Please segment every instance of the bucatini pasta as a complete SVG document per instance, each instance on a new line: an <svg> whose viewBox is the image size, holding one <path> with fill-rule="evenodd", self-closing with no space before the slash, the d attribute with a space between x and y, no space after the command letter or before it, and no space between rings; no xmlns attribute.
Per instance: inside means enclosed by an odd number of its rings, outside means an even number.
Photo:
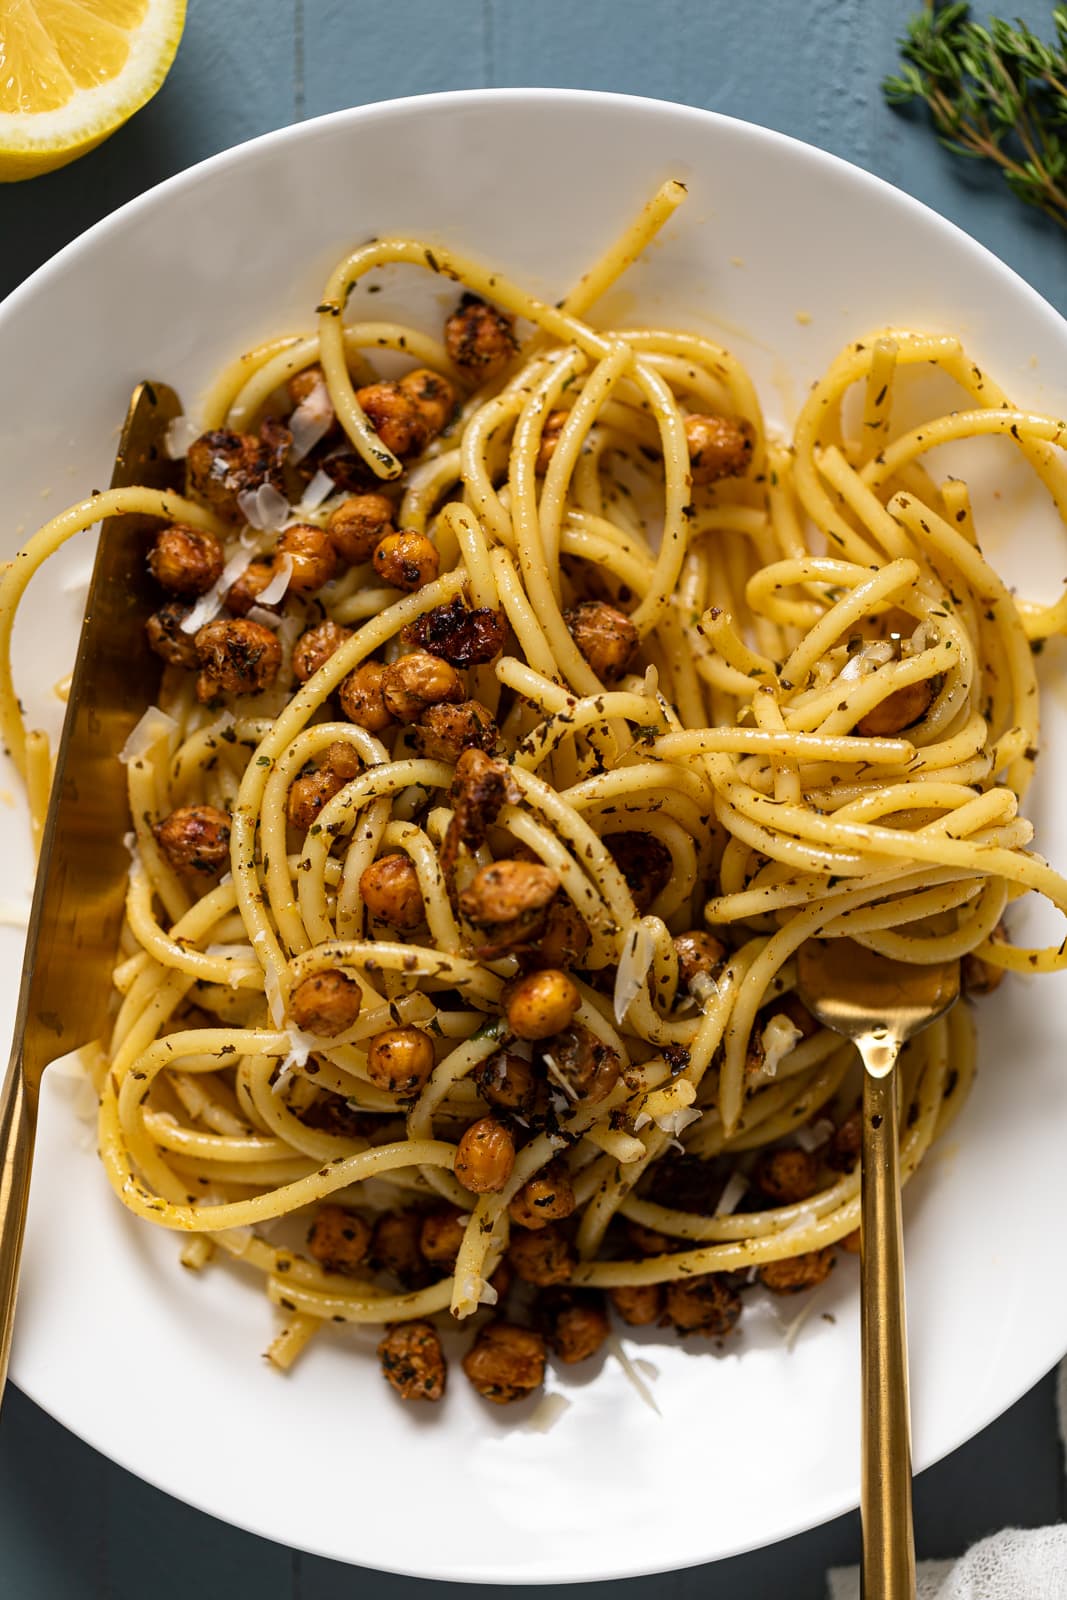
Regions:
<svg viewBox="0 0 1067 1600"><path fill-rule="evenodd" d="M161 519L149 562L161 592L148 637L165 662L159 696L127 744L132 858L112 1035L91 1053L103 1166L117 1196L139 1216L186 1235L182 1262L203 1268L219 1247L259 1275L284 1320L268 1354L287 1368L325 1321L378 1325L384 1372L403 1396L438 1400L446 1385L438 1314L478 1321L463 1368L487 1399L513 1401L540 1386L547 1342L565 1362L588 1358L608 1336L607 1304L627 1322L726 1335L754 1278L780 1294L821 1282L858 1226L858 1083L853 1048L819 1026L793 994L796 952L807 938L844 936L916 964L960 957L971 993L992 987L1005 969L1051 971L1067 965L1066 948L1020 949L1003 937L1005 907L1031 889L1067 910L1067 883L1035 853L1020 808L1038 749L1038 695L1031 647L1067 621L1067 598L1047 607L1017 601L983 557L966 485L928 472L928 451L952 440L1007 434L1064 513L1063 422L1016 409L952 336L889 328L849 345L808 393L789 444L766 432L752 381L730 353L696 330L599 327L595 304L679 205L684 186L671 182L557 307L436 243L377 239L341 261L324 288L316 333L270 340L225 368L170 448L188 462L186 494L114 489L68 509L29 540L0 585L0 724L40 820L49 782L48 742L24 728L8 663L14 613L30 577L65 540L111 514L136 511ZM970 1010L962 1004L906 1049L899 1068L905 1180L963 1103L975 1068ZM345 322L347 299L370 272L406 264L457 284L443 339L395 320ZM961 408L908 429L893 423L898 375L917 366L956 380Z"/></svg>

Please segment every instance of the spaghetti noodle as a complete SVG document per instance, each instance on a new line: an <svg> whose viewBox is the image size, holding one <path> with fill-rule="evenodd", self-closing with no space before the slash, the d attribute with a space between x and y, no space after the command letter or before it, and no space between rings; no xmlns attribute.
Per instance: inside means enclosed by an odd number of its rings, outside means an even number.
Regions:
<svg viewBox="0 0 1067 1600"><path fill-rule="evenodd" d="M113 1032L93 1055L103 1167L117 1195L136 1215L188 1236L181 1260L201 1268L218 1247L259 1274L285 1321L268 1354L284 1368L327 1321L388 1326L381 1358L401 1393L437 1399L445 1383L433 1316L480 1317L467 1374L491 1400L515 1399L537 1385L545 1356L539 1331L502 1318L505 1295L533 1287L563 1359L584 1357L608 1333L598 1290L633 1324L665 1317L682 1331L728 1332L752 1277L781 1292L820 1281L858 1225L855 1052L816 1023L793 996L795 952L807 938L843 936L914 963L962 958L972 989L991 987L1004 969L1050 971L1067 965L1067 948L1018 949L999 932L1006 905L1030 889L1067 911L1067 883L1028 848L1033 830L1019 813L1039 743L1032 643L1063 628L1067 596L1048 607L1018 603L982 556L965 484L931 478L923 459L940 443L995 434L1009 437L1065 513L1064 423L1017 409L950 337L893 329L848 346L808 394L789 446L766 433L752 382L730 353L696 332L598 328L585 315L677 207L683 186L670 183L558 307L453 252L410 239L376 240L341 261L325 286L316 334L270 340L224 370L207 395L184 496L120 488L73 507L35 534L0 585L0 724L41 813L48 748L22 725L7 654L17 603L31 576L62 542L108 515L137 510L163 521L151 563L168 595L149 632L167 663L160 698L127 747L133 854ZM906 1180L963 1103L975 1068L970 1012L962 1005L906 1048L899 1072ZM369 271L400 264L434 272L465 291L442 342L398 322L344 323L347 298ZM902 431L892 420L899 374L919 365L956 380L965 408ZM395 379L377 370L381 350L419 365ZM310 1252L270 1228L295 1216Z"/></svg>

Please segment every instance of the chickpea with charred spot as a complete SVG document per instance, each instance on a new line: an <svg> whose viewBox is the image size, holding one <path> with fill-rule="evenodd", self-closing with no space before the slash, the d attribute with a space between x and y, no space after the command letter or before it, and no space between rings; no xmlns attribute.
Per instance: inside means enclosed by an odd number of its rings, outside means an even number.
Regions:
<svg viewBox="0 0 1067 1600"><path fill-rule="evenodd" d="M561 432L570 414L568 410L557 410L550 413L545 420L535 464L535 473L539 476L544 476L547 472L557 446Z"/></svg>
<svg viewBox="0 0 1067 1600"><path fill-rule="evenodd" d="M265 560L253 560L224 594L223 601L226 608L233 616L245 617L253 606L261 604L260 596L273 580L275 575L272 563Z"/></svg>
<svg viewBox="0 0 1067 1600"><path fill-rule="evenodd" d="M440 558L435 545L425 534L411 530L403 530L386 535L380 540L373 553L373 564L376 573L385 583L406 592L414 592L437 579L440 569Z"/></svg>
<svg viewBox="0 0 1067 1600"><path fill-rule="evenodd" d="M567 972L557 969L544 969L530 973L520 979L506 991L506 1017L509 1028L520 1038L530 1040L544 1040L559 1034L571 1024L581 1004L581 994Z"/></svg>
<svg viewBox="0 0 1067 1600"><path fill-rule="evenodd" d="M758 1276L761 1283L773 1292L781 1294L796 1293L824 1282L837 1261L831 1246L779 1260L765 1263L759 1270Z"/></svg>
<svg viewBox="0 0 1067 1600"><path fill-rule="evenodd" d="M447 1369L439 1335L429 1322L418 1320L395 1325L386 1332L376 1348L383 1374L402 1400L439 1402L445 1392Z"/></svg>
<svg viewBox="0 0 1067 1600"><path fill-rule="evenodd" d="M593 1291L563 1291L558 1302L549 1304L545 1309L548 1326L548 1343L561 1362L570 1365L589 1360L601 1350L610 1333L610 1328L602 1296Z"/></svg>
<svg viewBox="0 0 1067 1600"><path fill-rule="evenodd" d="M385 703L382 688L386 669L379 662L367 661L347 676L339 686L338 697L342 711L348 720L374 734L379 734L391 726L393 719Z"/></svg>
<svg viewBox="0 0 1067 1600"><path fill-rule="evenodd" d="M614 1088L621 1074L622 1062L618 1052L601 1040L588 1027L578 1024L557 1033L550 1043L549 1049L557 1078L564 1083L571 1098L587 1106L597 1104L606 1098Z"/></svg>
<svg viewBox="0 0 1067 1600"><path fill-rule="evenodd" d="M380 1270L388 1272L407 1288L421 1287L429 1280L430 1274L420 1251L419 1244L423 1214L414 1210L384 1213L376 1219L372 1234L369 1255L370 1262Z"/></svg>
<svg viewBox="0 0 1067 1600"><path fill-rule="evenodd" d="M309 1254L328 1271L343 1274L352 1272L366 1261L371 1241L371 1229L367 1222L357 1214L336 1204L328 1204L320 1207L314 1217L307 1240Z"/></svg>
<svg viewBox="0 0 1067 1600"><path fill-rule="evenodd" d="M314 396L317 404L324 410L329 406L328 386L321 365L315 363L291 375L286 381L286 389L291 406L294 410Z"/></svg>
<svg viewBox="0 0 1067 1600"><path fill-rule="evenodd" d="M472 699L456 704L441 704L428 707L423 713L414 729L413 742L419 754L429 759L455 764L467 749L478 749L484 752L493 751L499 740L499 730L491 712L479 702Z"/></svg>
<svg viewBox="0 0 1067 1600"><path fill-rule="evenodd" d="M580 652L600 679L606 683L614 683L628 671L639 646L639 636L632 619L615 607L600 600L583 601L564 612L564 621Z"/></svg>
<svg viewBox="0 0 1067 1600"><path fill-rule="evenodd" d="M423 450L431 435L431 431L414 397L407 393L395 381L382 381L356 390L356 399L384 448L400 459L418 454Z"/></svg>
<svg viewBox="0 0 1067 1600"><path fill-rule="evenodd" d="M530 1062L514 1051L499 1051L478 1065L470 1075L481 1096L493 1109L525 1113L531 1109L536 1094L537 1079Z"/></svg>
<svg viewBox="0 0 1067 1600"><path fill-rule="evenodd" d="M289 1009L296 1026L303 1031L327 1037L335 1037L343 1033L356 1022L361 1006L362 992L357 982L339 969L327 968L306 978L292 990Z"/></svg>
<svg viewBox="0 0 1067 1600"><path fill-rule="evenodd" d="M720 416L693 414L685 419L684 427L689 454L691 480L694 485L705 486L730 478L743 476L747 472L753 452L753 440L747 427Z"/></svg>
<svg viewBox="0 0 1067 1600"><path fill-rule="evenodd" d="M924 717L934 698L934 684L927 678L893 691L856 722L854 732L864 737L891 737L914 725Z"/></svg>
<svg viewBox="0 0 1067 1600"><path fill-rule="evenodd" d="M799 1148L784 1148L760 1154L753 1173L754 1182L759 1191L777 1204L793 1204L811 1197L819 1188L819 1164L814 1155Z"/></svg>
<svg viewBox="0 0 1067 1600"><path fill-rule="evenodd" d="M507 1253L507 1260L521 1280L536 1287L549 1287L570 1281L577 1263L577 1257L569 1240L557 1223L550 1223L540 1230L514 1229Z"/></svg>
<svg viewBox="0 0 1067 1600"><path fill-rule="evenodd" d="M352 630L327 619L302 632L292 650L292 667L294 676L301 685L307 682L336 652L352 635Z"/></svg>
<svg viewBox="0 0 1067 1600"><path fill-rule="evenodd" d="M461 1136L456 1153L454 1167L455 1177L464 1188L475 1194L497 1193L505 1187L513 1169L515 1158L515 1144L512 1134L505 1124L492 1116L486 1116L469 1125Z"/></svg>
<svg viewBox="0 0 1067 1600"><path fill-rule="evenodd" d="M152 829L160 851L171 866L178 870L188 870L205 875L214 875L229 863L231 820L227 814L208 804L196 804L177 808Z"/></svg>
<svg viewBox="0 0 1067 1600"><path fill-rule="evenodd" d="M145 629L147 641L151 650L167 664L191 670L196 669L199 663L194 636L183 629L182 625L190 613L191 608L176 600L167 603L146 620Z"/></svg>
<svg viewBox="0 0 1067 1600"><path fill-rule="evenodd" d="M279 537L275 551L276 569L288 556L291 567L288 588L295 594L312 594L335 577L338 569L338 555L327 531L310 524L295 524L285 529Z"/></svg>
<svg viewBox="0 0 1067 1600"><path fill-rule="evenodd" d="M561 891L549 906L541 933L538 937L536 949L539 964L549 967L564 969L579 966L589 947L591 935L587 924L569 898Z"/></svg>
<svg viewBox="0 0 1067 1600"><path fill-rule="evenodd" d="M669 849L653 834L640 830L627 830L603 835L602 843L608 850L625 880L639 912L646 913L657 898L670 883L673 871L673 860Z"/></svg>
<svg viewBox="0 0 1067 1600"><path fill-rule="evenodd" d="M699 1333L709 1337L723 1337L731 1331L739 1319L742 1307L739 1293L719 1274L704 1274L670 1282L665 1287L665 1317L681 1333Z"/></svg>
<svg viewBox="0 0 1067 1600"><path fill-rule="evenodd" d="M236 523L243 519L237 497L244 491L254 489L275 477L270 447L256 436L219 429L204 433L190 445L185 459L190 492L224 520Z"/></svg>
<svg viewBox="0 0 1067 1600"><path fill-rule="evenodd" d="M387 711L401 722L415 723L428 708L444 703L455 704L463 700L464 688L459 673L448 663L426 652L416 651L383 668L381 694Z"/></svg>
<svg viewBox="0 0 1067 1600"><path fill-rule="evenodd" d="M426 1214L422 1220L419 1238L419 1248L424 1259L430 1264L450 1271L454 1268L457 1255L465 1234L467 1218L456 1207L441 1207Z"/></svg>
<svg viewBox="0 0 1067 1600"><path fill-rule="evenodd" d="M524 1398L543 1384L545 1365L545 1343L541 1334L517 1325L498 1320L489 1323L480 1333L461 1363L465 1374L478 1394L496 1404L507 1404Z"/></svg>
<svg viewBox="0 0 1067 1600"><path fill-rule="evenodd" d="M456 412L457 398L455 389L449 380L427 368L418 368L404 375L399 381L399 387L414 403L427 430L429 439L433 439L448 426Z"/></svg>
<svg viewBox="0 0 1067 1600"><path fill-rule="evenodd" d="M280 641L270 629L248 619L238 619L213 621L199 630L194 639L201 670L197 682L197 699L207 704L221 693L244 695L257 693L274 683L281 665L282 655Z"/></svg>
<svg viewBox="0 0 1067 1600"><path fill-rule="evenodd" d="M518 350L514 317L487 302L478 295L468 292L462 296L458 307L445 322L445 346L450 359L473 383L480 384L500 376Z"/></svg>
<svg viewBox="0 0 1067 1600"><path fill-rule="evenodd" d="M218 579L224 567L224 554L218 539L211 533L181 524L176 524L159 531L148 557L148 566L153 577L163 588L180 597L191 598L205 593Z"/></svg>
<svg viewBox="0 0 1067 1600"><path fill-rule="evenodd" d="M323 755L321 767L296 779L290 787L287 802L287 816L291 826L305 833L313 826L322 810L362 769L358 753L348 744L338 741L331 744Z"/></svg>
<svg viewBox="0 0 1067 1600"><path fill-rule="evenodd" d="M373 1036L367 1047L367 1075L377 1087L405 1098L417 1095L426 1084L435 1067L435 1053L432 1038L414 1025L387 1029Z"/></svg>
<svg viewBox="0 0 1067 1600"><path fill-rule="evenodd" d="M561 1159L555 1158L529 1180L515 1195L508 1206L509 1217L517 1226L535 1231L542 1229L552 1222L563 1220L573 1214L578 1206L569 1170Z"/></svg>
<svg viewBox="0 0 1067 1600"><path fill-rule="evenodd" d="M608 1298L620 1318L629 1325L637 1327L652 1326L658 1322L663 1313L664 1301L662 1285L648 1284L649 1285L619 1286L608 1290Z"/></svg>
<svg viewBox="0 0 1067 1600"><path fill-rule="evenodd" d="M554 871L540 864L507 859L481 867L459 897L459 906L463 916L479 928L494 929L502 925L516 925L532 931L539 927L559 887L559 879Z"/></svg>
<svg viewBox="0 0 1067 1600"><path fill-rule="evenodd" d="M380 858L365 869L360 878L359 890L365 906L372 917L401 932L412 932L421 925L426 914L417 872L409 857L402 854L392 854Z"/></svg>
<svg viewBox="0 0 1067 1600"><path fill-rule="evenodd" d="M720 968L726 957L726 947L719 938L703 930L693 930L674 938L673 943L678 960L680 986L687 988L698 974L712 975Z"/></svg>
<svg viewBox="0 0 1067 1600"><path fill-rule="evenodd" d="M349 496L330 515L327 521L326 530L339 556L347 563L356 565L370 560L378 543L394 531L392 526L393 504L384 494L373 492Z"/></svg>
<svg viewBox="0 0 1067 1600"><path fill-rule="evenodd" d="M468 607L460 596L455 596L451 602L432 608L406 626L401 635L405 643L441 657L454 666L464 668L493 661L503 648L507 631L506 617L502 610L486 607Z"/></svg>

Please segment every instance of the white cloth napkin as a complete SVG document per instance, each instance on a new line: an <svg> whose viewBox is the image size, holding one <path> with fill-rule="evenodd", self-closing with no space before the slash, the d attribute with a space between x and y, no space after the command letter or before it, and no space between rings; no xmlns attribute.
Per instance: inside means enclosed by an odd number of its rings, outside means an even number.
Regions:
<svg viewBox="0 0 1067 1600"><path fill-rule="evenodd" d="M1038 1529L1008 1529L980 1541L957 1561L929 1561L918 1564L917 1600L1067 1600L1067 1523ZM828 1600L860 1600L859 1568L832 1569L828 1575ZM1067 1448L1067 1361L1059 1369L1057 1405L1061 1438Z"/></svg>

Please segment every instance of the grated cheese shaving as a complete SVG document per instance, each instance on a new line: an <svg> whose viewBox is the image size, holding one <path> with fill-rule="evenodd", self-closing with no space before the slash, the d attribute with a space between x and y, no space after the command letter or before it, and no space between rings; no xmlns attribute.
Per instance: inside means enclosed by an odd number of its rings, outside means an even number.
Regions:
<svg viewBox="0 0 1067 1600"><path fill-rule="evenodd" d="M650 929L643 921L632 926L627 935L617 971L614 989L614 1014L616 1022L621 1025L631 1005L641 991L653 961L655 953L655 939Z"/></svg>
<svg viewBox="0 0 1067 1600"><path fill-rule="evenodd" d="M834 1133L834 1123L826 1118L820 1118L809 1126L805 1125L795 1130L795 1138L797 1146L807 1153L812 1153L828 1140Z"/></svg>
<svg viewBox="0 0 1067 1600"><path fill-rule="evenodd" d="M725 1216L732 1215L748 1190L748 1180L742 1173L735 1171L727 1181L714 1212L715 1216Z"/></svg>
<svg viewBox="0 0 1067 1600"><path fill-rule="evenodd" d="M178 731L178 722L152 703L146 710L128 736L118 756L118 760L124 764L129 764L143 757L162 739Z"/></svg>
<svg viewBox="0 0 1067 1600"><path fill-rule="evenodd" d="M237 495L237 503L242 515L251 528L266 532L279 532L290 516L290 507L285 497L270 482L264 482L255 489L243 490Z"/></svg>
<svg viewBox="0 0 1067 1600"><path fill-rule="evenodd" d="M222 572L210 589L200 596L180 626L183 633L194 634L214 619L223 606L223 597L248 568L253 558L253 551L249 548L239 548L227 561Z"/></svg>
<svg viewBox="0 0 1067 1600"><path fill-rule="evenodd" d="M791 1053L802 1036L800 1028L788 1017L780 1013L771 1017L760 1036L762 1058L760 1071L763 1077L772 1078L776 1076L778 1067L782 1060Z"/></svg>
<svg viewBox="0 0 1067 1600"><path fill-rule="evenodd" d="M329 497L336 487L333 479L324 470L319 469L308 484L297 510L304 514L314 511Z"/></svg>
<svg viewBox="0 0 1067 1600"><path fill-rule="evenodd" d="M201 430L186 415L179 415L170 421L165 431L163 441L166 452L171 460L180 460L185 458L192 443L200 436Z"/></svg>
<svg viewBox="0 0 1067 1600"><path fill-rule="evenodd" d="M611 1332L606 1342L606 1347L617 1359L626 1377L634 1388L641 1400L658 1416L662 1414L647 1384L631 1358L626 1351L618 1335Z"/></svg>
<svg viewBox="0 0 1067 1600"><path fill-rule="evenodd" d="M289 586L293 570L293 557L284 553L278 560L277 569L270 582L259 596L259 604L263 607L274 606L283 598Z"/></svg>
<svg viewBox="0 0 1067 1600"><path fill-rule="evenodd" d="M572 1401L562 1393L558 1391L544 1395L524 1425L524 1431L538 1433L547 1433L556 1425L562 1416L572 1405Z"/></svg>
<svg viewBox="0 0 1067 1600"><path fill-rule="evenodd" d="M325 383L320 380L293 412L289 420L289 426L292 437L289 459L295 466L320 442L334 422L334 412Z"/></svg>

